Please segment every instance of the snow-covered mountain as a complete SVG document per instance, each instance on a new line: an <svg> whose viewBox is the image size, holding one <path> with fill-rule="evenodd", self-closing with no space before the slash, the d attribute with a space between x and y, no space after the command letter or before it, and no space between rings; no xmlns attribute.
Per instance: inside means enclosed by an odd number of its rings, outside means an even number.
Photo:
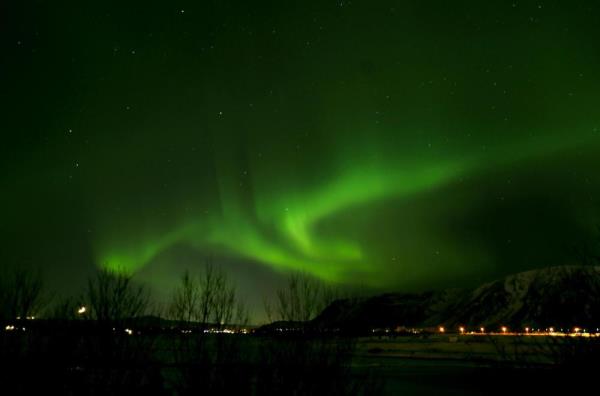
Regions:
<svg viewBox="0 0 600 396"><path fill-rule="evenodd" d="M487 325L507 324L505 325L541 327L600 326L600 267L578 266L563 266L523 272L483 285L471 292L468 298L460 304L460 309L448 315L448 320L454 324L463 323Z"/></svg>
<svg viewBox="0 0 600 396"><path fill-rule="evenodd" d="M499 326L511 326L515 328L532 327L600 327L600 267L580 266L562 266L529 271L515 274L470 290L447 290L414 294L404 293L392 293L364 299L349 299L336 301L327 308L311 324L324 328L339 328L358 331L375 328L454 326L480 327L493 328Z"/></svg>

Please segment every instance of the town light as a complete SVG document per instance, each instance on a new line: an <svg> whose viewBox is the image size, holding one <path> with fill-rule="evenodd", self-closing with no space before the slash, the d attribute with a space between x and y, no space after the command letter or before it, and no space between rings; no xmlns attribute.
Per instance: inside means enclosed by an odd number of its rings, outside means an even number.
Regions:
<svg viewBox="0 0 600 396"><path fill-rule="evenodd" d="M86 313L87 312L87 308L85 306L81 306L78 310L77 313L80 315L82 315Z"/></svg>
<svg viewBox="0 0 600 396"><path fill-rule="evenodd" d="M459 330L462 335L465 331L465 328L461 326L459 329Z"/></svg>
<svg viewBox="0 0 600 396"><path fill-rule="evenodd" d="M502 326L501 329L502 333L506 333L508 329L507 328L506 326Z"/></svg>
<svg viewBox="0 0 600 396"><path fill-rule="evenodd" d="M480 330L481 333L484 333L485 331L484 327L481 327Z"/></svg>
<svg viewBox="0 0 600 396"><path fill-rule="evenodd" d="M439 328L439 332L442 333L446 332L445 331L445 328L441 326Z"/></svg>

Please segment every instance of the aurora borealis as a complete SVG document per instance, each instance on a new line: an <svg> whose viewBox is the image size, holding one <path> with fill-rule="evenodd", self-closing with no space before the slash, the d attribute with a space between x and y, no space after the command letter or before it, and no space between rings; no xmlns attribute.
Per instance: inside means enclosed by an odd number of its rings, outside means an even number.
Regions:
<svg viewBox="0 0 600 396"><path fill-rule="evenodd" d="M52 282L66 290L96 268L106 267L133 272L157 290L168 289L184 268L195 268L208 256L232 273L250 300L257 301L287 272L300 269L329 282L378 290L417 290L468 285L516 271L574 262L573 247L594 242L600 211L600 54L595 38L600 36L600 8L595 2L359 1L215 1L73 2L22 1L0 5L2 55L0 63L2 198L2 266L42 266Z"/></svg>

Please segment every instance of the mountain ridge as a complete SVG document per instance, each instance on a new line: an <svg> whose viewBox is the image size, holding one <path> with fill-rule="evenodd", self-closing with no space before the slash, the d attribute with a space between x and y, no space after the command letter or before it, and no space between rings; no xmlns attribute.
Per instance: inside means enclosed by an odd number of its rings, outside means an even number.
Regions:
<svg viewBox="0 0 600 396"><path fill-rule="evenodd" d="M364 331L375 328L424 328L442 326L454 327L463 326L471 328L509 326L513 328L530 327L534 328L559 327L600 327L600 266L559 266L526 271L510 275L504 278L485 283L472 289L449 289L417 293L387 293L367 298L338 300L329 305L311 322L311 326L319 328Z"/></svg>

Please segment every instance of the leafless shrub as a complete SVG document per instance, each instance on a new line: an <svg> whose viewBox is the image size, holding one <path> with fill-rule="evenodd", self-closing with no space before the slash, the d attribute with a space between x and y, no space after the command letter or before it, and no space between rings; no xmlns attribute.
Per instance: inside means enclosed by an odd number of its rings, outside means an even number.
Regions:
<svg viewBox="0 0 600 396"><path fill-rule="evenodd" d="M307 321L312 319L331 303L336 299L340 298L341 294L335 287L328 285L304 272L294 272L289 275L285 286L276 291L275 307L268 300L264 300L264 307L269 321L275 320L294 321Z"/></svg>
<svg viewBox="0 0 600 396"><path fill-rule="evenodd" d="M249 320L246 306L239 300L235 286L221 269L215 267L211 262L207 262L202 273L195 277L186 271L174 293L168 311L171 318L179 322L182 333L172 336L174 367L172 386L181 394L226 394L248 391L251 372L248 368L240 369L243 360L242 345L243 341L239 335L213 333L213 330L233 329L245 326Z"/></svg>
<svg viewBox="0 0 600 396"><path fill-rule="evenodd" d="M189 325L197 324L203 329L213 326L221 328L225 324L230 325L234 324L245 325L248 319L247 311L243 303L238 299L236 287L228 278L225 272L216 268L212 263L207 262L202 273L198 276L193 276L187 270L183 275L180 283L174 293L168 310L171 318Z"/></svg>
<svg viewBox="0 0 600 396"><path fill-rule="evenodd" d="M256 394L312 395L319 394L351 395L364 394L375 395L381 393L382 383L367 373L358 378L352 370L352 361L356 345L356 339L345 337L339 337L334 333L322 333L299 326L303 331L298 331L295 324L293 329L287 329L283 323L281 330L269 334L259 342L256 381ZM303 272L290 273L285 285L277 291L274 305L268 300L263 300L267 318L292 322L307 322L314 318L333 301L342 297L339 290Z"/></svg>
<svg viewBox="0 0 600 396"><path fill-rule="evenodd" d="M172 298L172 301L169 308L169 313L172 318L187 323L198 320L198 310L200 298L200 289L197 285L196 279L193 279L188 271L186 270Z"/></svg>
<svg viewBox="0 0 600 396"><path fill-rule="evenodd" d="M136 318L144 314L149 306L149 295L144 286L135 284L132 276L123 272L119 272L107 270L101 270L92 278L88 282L88 287L85 296L86 302L89 306L89 317L94 320L101 322L113 322Z"/></svg>
<svg viewBox="0 0 600 396"><path fill-rule="evenodd" d="M160 374L156 371L155 354L157 338L154 334L141 332L138 328L143 316L149 313L150 295L145 286L135 282L133 276L123 271L100 270L89 280L81 302L88 310L81 316L90 320L91 333L83 335L77 352L83 372L81 382L103 394L123 394L147 387L152 382L158 381ZM69 309L73 307L72 301L66 308Z"/></svg>
<svg viewBox="0 0 600 396"><path fill-rule="evenodd" d="M40 271L35 271L24 269L16 269L1 275L0 280L0 319L4 320L30 317L38 315L47 304L49 300L44 293L44 288L43 279Z"/></svg>
<svg viewBox="0 0 600 396"><path fill-rule="evenodd" d="M78 310L83 304L80 300L72 297L68 297L57 300L49 311L48 318L55 320L63 320L70 321L78 319L81 316L77 314Z"/></svg>

